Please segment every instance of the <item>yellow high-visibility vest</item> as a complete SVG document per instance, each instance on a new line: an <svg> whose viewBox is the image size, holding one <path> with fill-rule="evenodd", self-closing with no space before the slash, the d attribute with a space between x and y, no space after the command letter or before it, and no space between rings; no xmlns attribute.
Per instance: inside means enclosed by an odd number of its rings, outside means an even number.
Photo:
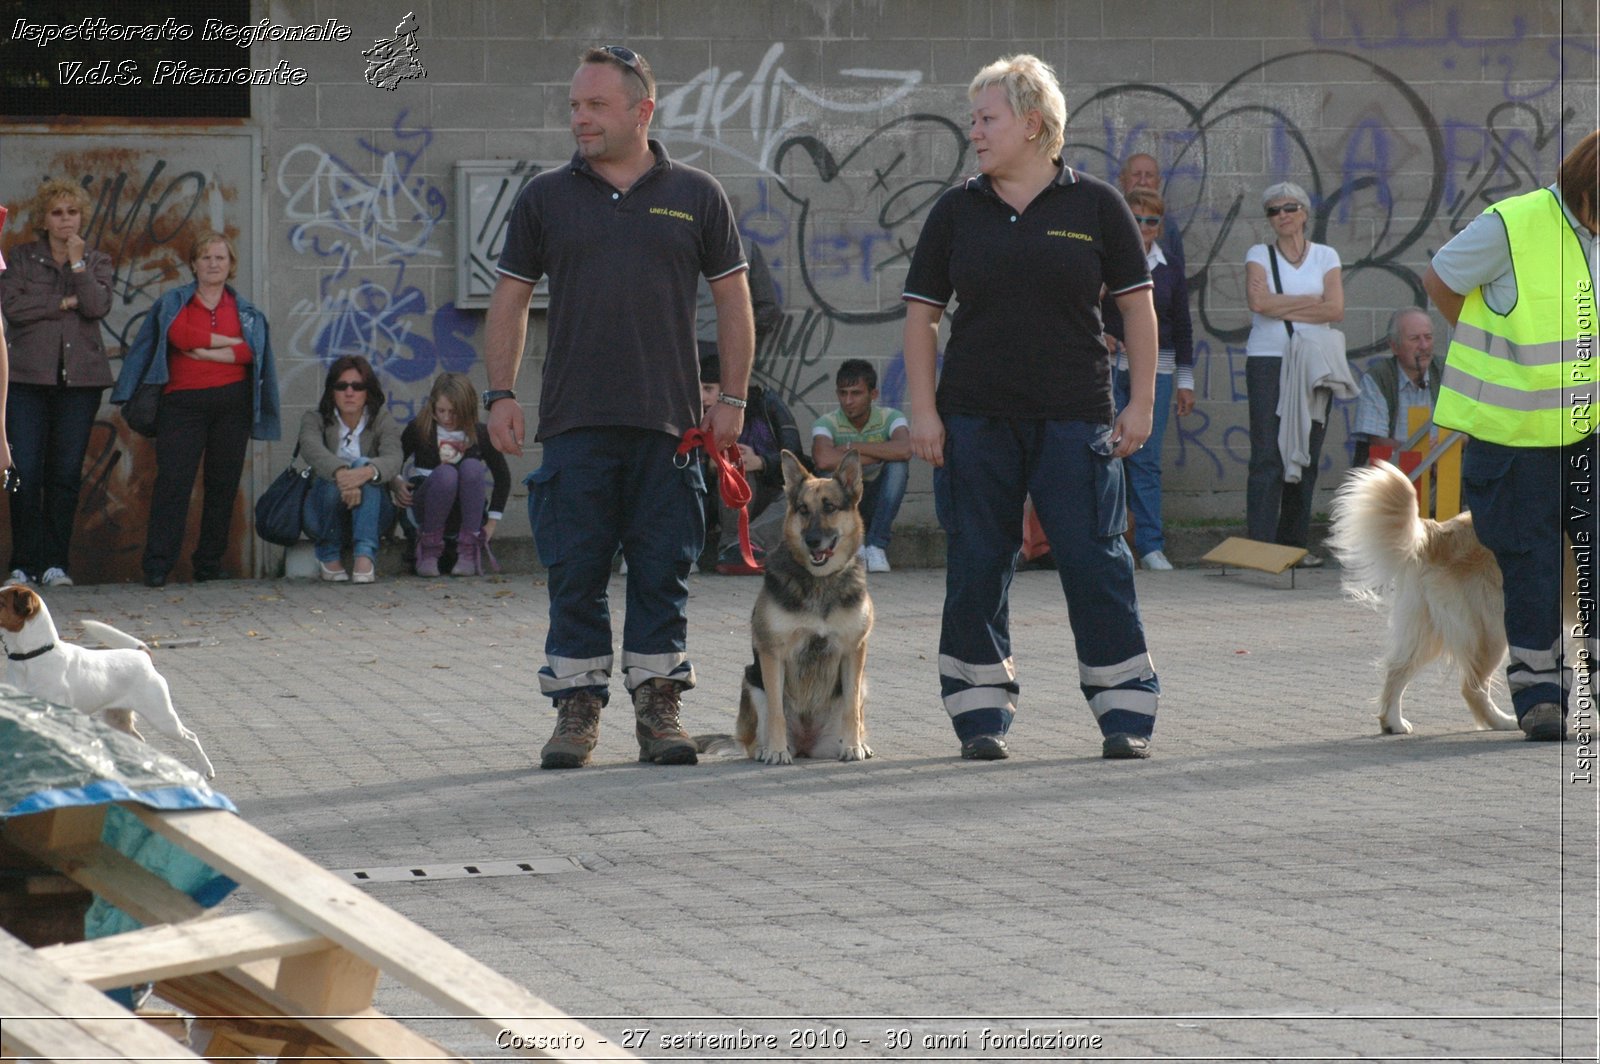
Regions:
<svg viewBox="0 0 1600 1064"><path fill-rule="evenodd" d="M1433 418L1437 424L1501 446L1552 447L1576 443L1594 432L1600 360L1596 358L1595 291L1585 255L1554 191L1541 189L1489 206L1505 223L1517 289L1516 304L1507 315L1497 314L1487 306L1480 287L1467 293L1451 343Z"/></svg>

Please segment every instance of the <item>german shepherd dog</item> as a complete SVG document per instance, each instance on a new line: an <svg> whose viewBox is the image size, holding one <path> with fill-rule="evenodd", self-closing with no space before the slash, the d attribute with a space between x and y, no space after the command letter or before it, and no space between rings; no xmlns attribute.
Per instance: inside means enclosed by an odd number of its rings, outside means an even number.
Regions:
<svg viewBox="0 0 1600 1064"><path fill-rule="evenodd" d="M1382 734L1411 734L1414 726L1402 716L1401 697L1412 678L1424 666L1443 655L1461 671L1461 692L1479 729L1517 730L1517 720L1490 699L1490 684L1507 650L1501 573L1493 554L1476 538L1470 513L1463 513L1442 522L1419 516L1416 488L1402 471L1385 462L1351 471L1333 503L1330 548L1344 567L1342 582L1346 595L1377 607L1388 606L1389 620L1385 652L1380 666L1384 675L1378 718ZM1565 552L1569 587L1576 578L1570 550Z"/></svg>
<svg viewBox="0 0 1600 1064"><path fill-rule="evenodd" d="M867 641L875 617L862 562L857 555L866 534L859 507L864 485L859 455L848 453L831 479L810 476L795 455L785 450L781 457L787 505L783 544L767 556L764 582L751 614L754 662L745 669L735 735L749 758L768 764L790 764L795 756L853 761L872 757L865 726L865 665Z"/></svg>

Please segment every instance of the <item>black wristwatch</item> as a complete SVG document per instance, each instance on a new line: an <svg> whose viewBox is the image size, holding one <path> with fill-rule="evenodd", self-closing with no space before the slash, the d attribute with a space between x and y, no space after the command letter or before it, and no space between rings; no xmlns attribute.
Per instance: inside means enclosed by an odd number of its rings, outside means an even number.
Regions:
<svg viewBox="0 0 1600 1064"><path fill-rule="evenodd" d="M495 402L502 399L516 399L515 392L509 389L492 389L484 392L482 398L483 405L486 411L490 410Z"/></svg>

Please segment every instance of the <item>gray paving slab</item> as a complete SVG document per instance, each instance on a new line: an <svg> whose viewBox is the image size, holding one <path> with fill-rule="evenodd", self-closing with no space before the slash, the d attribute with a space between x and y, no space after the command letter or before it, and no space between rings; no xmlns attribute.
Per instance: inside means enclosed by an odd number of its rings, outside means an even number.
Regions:
<svg viewBox="0 0 1600 1064"><path fill-rule="evenodd" d="M919 569L872 577L879 621L869 660L872 761L770 767L722 757L689 769L639 765L619 679L593 767L559 774L535 768L554 715L534 691L546 625L544 589L526 575L476 581L388 579L370 587L240 581L153 591L124 585L60 589L47 596L60 626L91 616L174 646L156 652L184 719L202 736L226 792L254 824L335 870L575 857L582 870L559 874L374 884L373 895L616 1039L643 1037L651 1059L1596 1059L1596 786L1571 779L1579 749L1473 730L1450 675L1435 667L1414 683L1407 705L1415 736L1378 737L1374 701L1381 618L1340 598L1335 571L1280 578L1191 570L1138 576L1142 610L1164 691L1153 759L1106 763L1081 693L1057 575L1019 574L1011 614L1023 695L1009 762L962 763L938 700L935 670L944 573ZM731 730L757 580L694 576L690 637L701 685L685 699L691 731ZM493 1061L513 1055L446 1019L416 1021L451 1045ZM389 1012L427 1018L437 1010L404 987L384 984L377 1003Z"/></svg>

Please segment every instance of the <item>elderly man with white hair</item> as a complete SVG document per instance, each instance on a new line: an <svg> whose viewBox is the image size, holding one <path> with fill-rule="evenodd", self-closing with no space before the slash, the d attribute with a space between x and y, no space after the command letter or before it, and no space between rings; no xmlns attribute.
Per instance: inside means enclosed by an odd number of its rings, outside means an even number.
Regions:
<svg viewBox="0 0 1600 1064"><path fill-rule="evenodd" d="M1366 465L1371 445L1385 446L1398 450L1408 437L1409 411L1418 408L1426 409L1431 417L1443 368L1442 364L1434 360L1434 338L1431 318L1423 308L1413 306L1399 309L1390 316L1387 339L1393 358L1375 360L1361 379L1361 388L1352 435L1357 440L1352 465Z"/></svg>

